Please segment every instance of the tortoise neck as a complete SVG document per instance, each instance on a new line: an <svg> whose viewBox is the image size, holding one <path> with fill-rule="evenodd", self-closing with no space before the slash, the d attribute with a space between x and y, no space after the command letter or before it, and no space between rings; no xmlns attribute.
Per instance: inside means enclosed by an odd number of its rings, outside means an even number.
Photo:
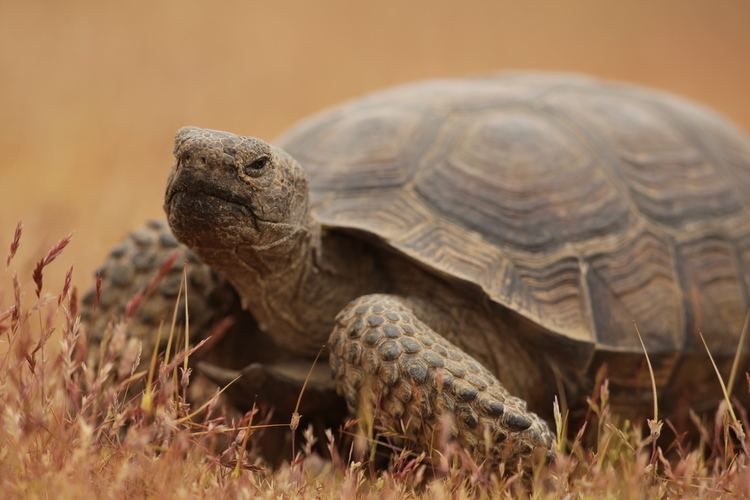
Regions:
<svg viewBox="0 0 750 500"><path fill-rule="evenodd" d="M324 233L320 224L311 219L307 225L299 228L270 245L239 247L235 259L224 262L235 262L238 256L242 267L227 269L222 273L234 285L243 301L243 307L253 314L260 326L277 344L298 354L309 356L317 354L327 341L334 325L334 317L349 301L366 292L365 287L373 283L373 261L364 245L352 239Z"/></svg>

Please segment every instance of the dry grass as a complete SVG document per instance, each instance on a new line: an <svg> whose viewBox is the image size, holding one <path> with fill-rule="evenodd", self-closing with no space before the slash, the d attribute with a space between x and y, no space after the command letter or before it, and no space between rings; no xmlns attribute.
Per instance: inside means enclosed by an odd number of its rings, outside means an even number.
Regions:
<svg viewBox="0 0 750 500"><path fill-rule="evenodd" d="M256 439L264 432L289 432L289 427L300 423L297 415L281 426L267 425L267 418L255 409L233 420L221 413L218 392L196 409L185 400L190 373L185 362L200 345L187 350L180 347L174 327L168 328L173 354L143 353L151 358L149 370L136 372L140 355L114 357L114 350L122 344L126 323L114 325L110 353L105 353L100 369L94 370L84 362L87 345L77 313L76 294L69 272L63 283L52 285L42 280L47 266L60 264L68 238L62 239L42 257L33 272L23 271L22 276L33 275L33 283L23 283L14 269L13 255L23 242L20 226L12 240L5 273L11 294L0 296L0 491L8 497L185 497L439 498L523 496L546 497L717 497L750 495L750 476L746 446L726 404L721 406L712 421L693 418L699 440L689 445L684 436L667 443L654 429L670 422L649 421L650 433L639 423L620 421L610 412L608 384L605 380L589 400L590 416L580 428L562 431L569 423L556 405L555 416L559 439L554 464L535 467L527 473L477 466L450 442L439 445L443 460L433 464L405 449L372 446L367 459L355 459L347 437L357 422L347 422L342 429L326 430L324 446L316 446L317 437L308 429L294 452L294 459L274 470L257 454ZM381 456L386 449L392 450L385 468L368 458ZM105 383L115 373L119 373L118 384ZM387 440L373 429L373 441Z"/></svg>

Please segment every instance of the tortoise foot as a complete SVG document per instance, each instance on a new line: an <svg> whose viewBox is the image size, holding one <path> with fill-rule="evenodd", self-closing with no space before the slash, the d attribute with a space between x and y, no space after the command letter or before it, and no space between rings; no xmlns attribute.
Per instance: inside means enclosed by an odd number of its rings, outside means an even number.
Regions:
<svg viewBox="0 0 750 500"><path fill-rule="evenodd" d="M479 461L515 463L532 455L537 449L549 459L554 438L546 423L535 414L527 410L526 402L511 395L494 375L475 360L428 326L414 315L407 299L388 295L368 295L353 301L337 317L336 325L330 337L331 352L330 359L337 390L345 399L350 412L361 415L368 411L378 428L412 442L420 449L432 455L445 437L455 439Z"/></svg>

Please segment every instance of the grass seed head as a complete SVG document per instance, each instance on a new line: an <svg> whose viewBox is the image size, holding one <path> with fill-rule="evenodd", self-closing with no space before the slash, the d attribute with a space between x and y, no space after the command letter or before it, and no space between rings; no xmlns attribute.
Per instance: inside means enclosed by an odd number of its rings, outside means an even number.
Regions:
<svg viewBox="0 0 750 500"><path fill-rule="evenodd" d="M39 299L43 285L43 272L44 268L51 264L62 252L72 239L72 233L59 240L56 244L51 247L45 256L38 261L32 274L33 280L36 286L35 292Z"/></svg>
<svg viewBox="0 0 750 500"><path fill-rule="evenodd" d="M14 257L20 245L20 242L23 230L23 223L19 220L16 226L13 237L11 243L8 255L6 259L6 268L10 266L10 264Z"/></svg>

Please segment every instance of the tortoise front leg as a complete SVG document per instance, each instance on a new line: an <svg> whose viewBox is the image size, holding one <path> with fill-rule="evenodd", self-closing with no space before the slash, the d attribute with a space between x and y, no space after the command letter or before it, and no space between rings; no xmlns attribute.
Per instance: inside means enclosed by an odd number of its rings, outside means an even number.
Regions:
<svg viewBox="0 0 750 500"><path fill-rule="evenodd" d="M554 438L547 425L535 414L527 410L526 402L509 394L496 377L479 363L416 317L406 298L380 294L363 296L347 305L337 317L336 325L330 337L331 352L330 359L337 390L346 400L349 411L357 415L366 404L378 427L415 442L419 448L431 454L441 434L441 422L452 421L450 433L479 460L515 462L540 448L549 456Z"/></svg>

